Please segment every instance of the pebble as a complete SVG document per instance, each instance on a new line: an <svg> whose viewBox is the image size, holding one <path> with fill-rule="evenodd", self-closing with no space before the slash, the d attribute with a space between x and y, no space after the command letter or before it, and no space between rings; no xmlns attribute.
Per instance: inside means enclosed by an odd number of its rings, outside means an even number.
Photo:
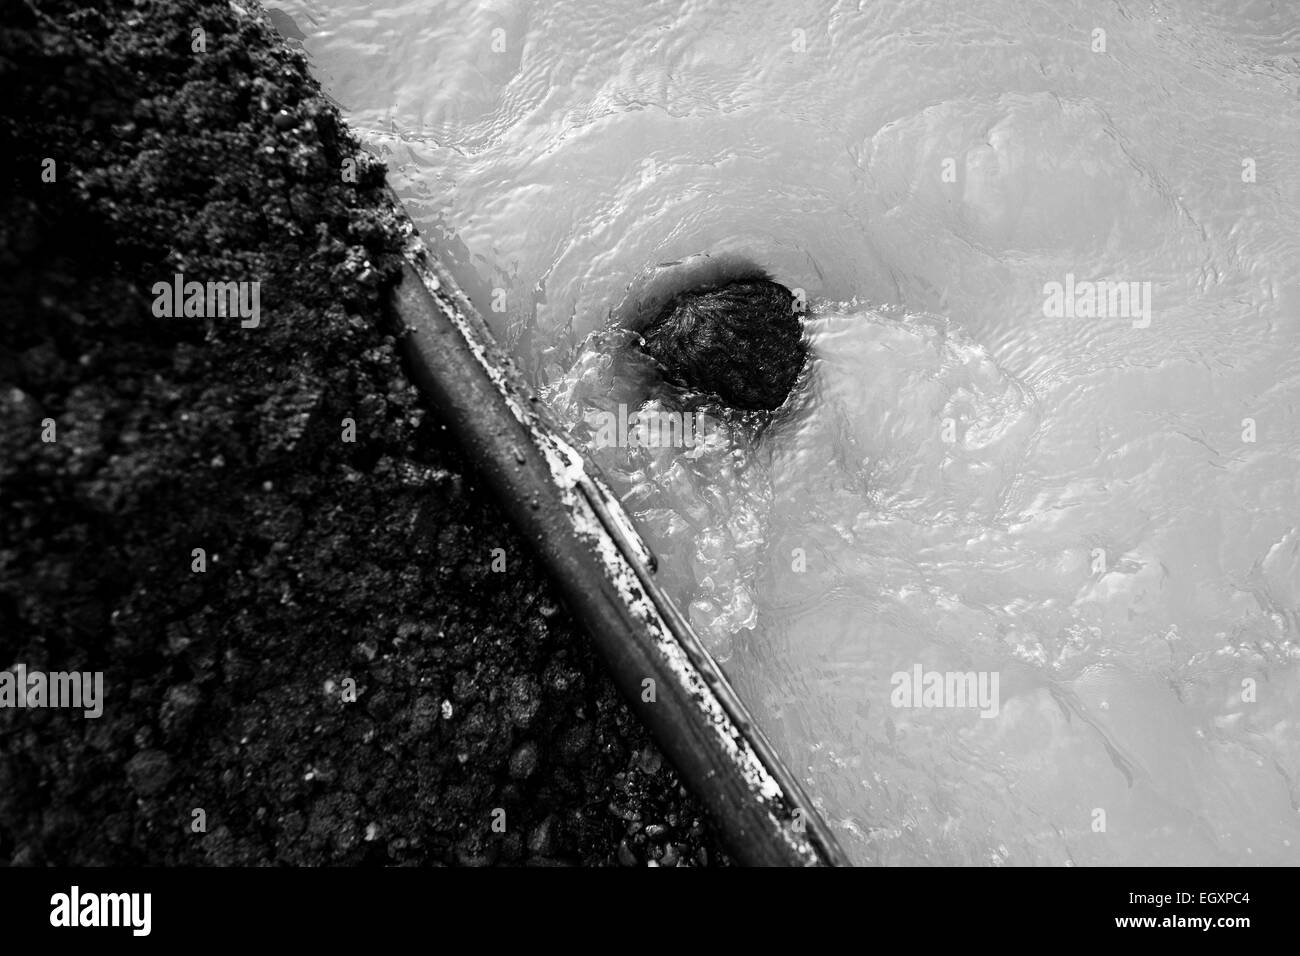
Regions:
<svg viewBox="0 0 1300 956"><path fill-rule="evenodd" d="M141 796L150 796L158 793L165 789L174 777L175 771L167 754L157 749L146 749L138 752L126 765L127 779L134 790Z"/></svg>
<svg viewBox="0 0 1300 956"><path fill-rule="evenodd" d="M507 707L512 721L521 728L528 728L535 718L541 703L540 688L536 680L529 676L519 676L510 683Z"/></svg>
<svg viewBox="0 0 1300 956"><path fill-rule="evenodd" d="M656 749L652 746L647 746L637 753L637 763L640 770L646 774L652 776L659 772L662 766L662 758Z"/></svg>
<svg viewBox="0 0 1300 956"><path fill-rule="evenodd" d="M176 684L167 690L160 712L160 725L164 735L169 741L185 736L195 716L201 701L201 694L197 686L191 683Z"/></svg>
<svg viewBox="0 0 1300 956"><path fill-rule="evenodd" d="M411 733L418 735L428 734L433 728L439 715L439 705L435 697L428 695L421 695L416 700L412 708L411 725Z"/></svg>
<svg viewBox="0 0 1300 956"><path fill-rule="evenodd" d="M555 851L557 821L555 815L551 814L542 820L530 833L528 839L528 850L537 856L548 857Z"/></svg>
<svg viewBox="0 0 1300 956"><path fill-rule="evenodd" d="M482 844L472 839L464 839L455 847L455 857L458 864L465 867L491 867L496 861L499 852L493 844Z"/></svg>
<svg viewBox="0 0 1300 956"><path fill-rule="evenodd" d="M509 766L509 772L511 777L516 780L525 780L532 776L539 764L539 755L537 745L530 740L520 745L510 757Z"/></svg>
<svg viewBox="0 0 1300 956"><path fill-rule="evenodd" d="M638 865L638 860L625 838L620 843L617 852L617 858L620 865L626 867L633 867Z"/></svg>

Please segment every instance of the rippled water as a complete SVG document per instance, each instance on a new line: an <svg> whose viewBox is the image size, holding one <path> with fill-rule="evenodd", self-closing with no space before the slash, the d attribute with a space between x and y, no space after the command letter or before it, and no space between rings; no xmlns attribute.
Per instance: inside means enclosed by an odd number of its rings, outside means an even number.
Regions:
<svg viewBox="0 0 1300 956"><path fill-rule="evenodd" d="M690 448L595 448L662 558L662 577L859 863L1087 864L1300 863L1300 9L1290 2L718 3L448 3L284 0L319 74L479 307L578 436L592 443L601 410L665 407L641 366L612 360L627 333L598 334L634 313L640 289L680 282L699 254L744 256L806 294L813 363L797 394L766 428L706 409L707 439ZM893 706L893 676L916 668L998 675L998 711ZM1083 316L1045 309L1045 285L1068 279L1150 283L1150 314Z"/></svg>

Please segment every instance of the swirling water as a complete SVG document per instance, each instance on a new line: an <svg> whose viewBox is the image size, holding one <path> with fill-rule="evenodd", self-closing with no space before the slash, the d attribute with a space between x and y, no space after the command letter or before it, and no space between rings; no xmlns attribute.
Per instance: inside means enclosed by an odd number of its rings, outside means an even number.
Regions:
<svg viewBox="0 0 1300 956"><path fill-rule="evenodd" d="M604 467L660 555L663 579L858 863L1087 864L1300 864L1300 9L1287 0L1152 2L645 2L275 0L300 31L315 69L482 312ZM701 254L744 257L806 294L813 363L791 402L764 428L704 409L705 439L688 448L595 447L599 412L662 407L642 368L611 360L639 282L680 283ZM998 675L997 708L900 706L894 689L915 670ZM1128 308L1053 308L1050 283L1136 282Z"/></svg>

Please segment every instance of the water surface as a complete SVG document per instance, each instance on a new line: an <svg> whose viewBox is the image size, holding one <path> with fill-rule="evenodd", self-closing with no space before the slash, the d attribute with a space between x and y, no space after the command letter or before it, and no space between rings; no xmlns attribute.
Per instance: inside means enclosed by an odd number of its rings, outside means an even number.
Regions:
<svg viewBox="0 0 1300 956"><path fill-rule="evenodd" d="M609 361L620 335L594 336L624 314L651 268L705 254L743 256L806 295L814 365L792 400L764 430L722 419L695 448L592 448L661 556L663 578L858 863L1069 864L1300 864L1300 369L1300 9L1287 2L742 3L474 3L284 0L317 72L473 299L579 439L593 444L595 413L650 399L644 372ZM999 675L999 709L893 707L892 676L921 669ZM1150 292L1150 315L1067 315L1045 306L1048 283L1131 282Z"/></svg>

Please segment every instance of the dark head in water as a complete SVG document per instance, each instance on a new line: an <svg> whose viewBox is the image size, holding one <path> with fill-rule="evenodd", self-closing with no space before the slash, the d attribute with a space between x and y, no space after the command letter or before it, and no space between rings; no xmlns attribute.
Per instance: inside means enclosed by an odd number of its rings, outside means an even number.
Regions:
<svg viewBox="0 0 1300 956"><path fill-rule="evenodd" d="M715 394L731 407L746 410L775 409L782 404L795 384L804 365L807 351L793 296L789 290L759 273L678 293L659 310L642 332L644 351L656 361L668 381L678 385Z"/></svg>

